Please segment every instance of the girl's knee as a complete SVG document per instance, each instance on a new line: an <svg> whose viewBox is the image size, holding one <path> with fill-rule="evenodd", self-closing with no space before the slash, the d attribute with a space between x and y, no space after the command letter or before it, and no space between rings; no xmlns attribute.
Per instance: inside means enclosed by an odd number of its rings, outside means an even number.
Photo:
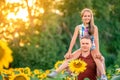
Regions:
<svg viewBox="0 0 120 80"><path fill-rule="evenodd" d="M104 62L105 60L105 59L102 55L101 57Z"/></svg>

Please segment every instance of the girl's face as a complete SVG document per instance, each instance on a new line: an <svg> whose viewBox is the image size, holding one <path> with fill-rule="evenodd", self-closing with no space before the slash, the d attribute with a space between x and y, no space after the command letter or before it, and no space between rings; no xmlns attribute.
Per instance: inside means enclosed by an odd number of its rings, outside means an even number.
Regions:
<svg viewBox="0 0 120 80"><path fill-rule="evenodd" d="M88 24L90 22L91 18L91 13L87 11L86 11L83 13L82 20L84 24Z"/></svg>

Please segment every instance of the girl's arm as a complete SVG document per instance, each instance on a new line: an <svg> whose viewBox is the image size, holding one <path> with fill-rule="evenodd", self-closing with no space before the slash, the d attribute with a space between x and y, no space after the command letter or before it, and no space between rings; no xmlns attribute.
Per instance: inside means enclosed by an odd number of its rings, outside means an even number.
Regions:
<svg viewBox="0 0 120 80"><path fill-rule="evenodd" d="M72 49L76 41L76 39L78 35L79 30L79 26L76 26L74 32L72 39L70 43L70 45L68 51L65 56L66 58L70 56L72 52Z"/></svg>
<svg viewBox="0 0 120 80"><path fill-rule="evenodd" d="M99 40L98 29L96 25L94 28L94 38L95 42L96 50L99 51Z"/></svg>

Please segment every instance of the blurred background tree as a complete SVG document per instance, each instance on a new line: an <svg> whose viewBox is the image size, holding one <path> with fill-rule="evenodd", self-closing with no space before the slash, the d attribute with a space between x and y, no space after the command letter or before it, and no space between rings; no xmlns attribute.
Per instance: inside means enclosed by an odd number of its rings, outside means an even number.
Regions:
<svg viewBox="0 0 120 80"><path fill-rule="evenodd" d="M120 64L120 45L119 47L120 41L119 43L120 37L120 32L119 34L120 29L119 24L120 26L120 8L119 4L120 0L104 0L100 1L92 0L44 0L1 0L0 3L1 7L0 8L0 39L5 41L8 42L13 51L13 54L14 60L10 67L23 67L28 66L32 68L30 69L40 68L44 70L47 69L53 68L54 63L58 60L60 60L64 59L64 55L68 49L71 38L74 31L75 26L81 24L80 12L82 9L87 7L93 10L95 19L95 23L98 27L99 31L99 35L100 49L101 53L105 56L106 61L106 65L107 67L111 66L115 64ZM79 48L79 41L77 38L77 44L76 42L74 49L73 47L73 51Z"/></svg>

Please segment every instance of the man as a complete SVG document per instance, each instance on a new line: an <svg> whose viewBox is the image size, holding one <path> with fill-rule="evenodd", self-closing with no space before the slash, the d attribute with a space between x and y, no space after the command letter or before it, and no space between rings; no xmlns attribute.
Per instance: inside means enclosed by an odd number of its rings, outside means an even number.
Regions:
<svg viewBox="0 0 120 80"><path fill-rule="evenodd" d="M87 65L86 69L82 74L81 72L78 76L78 80L84 80L84 78L89 78L91 80L97 80L97 70L96 72L97 69L96 64L92 56L91 51L91 41L89 37L87 36L86 36L82 38L80 42L81 48L81 53L79 57L79 59L81 59L87 63Z"/></svg>
<svg viewBox="0 0 120 80"><path fill-rule="evenodd" d="M87 68L84 72L79 74L78 76L78 80L84 80L84 78L89 78L91 80L97 80L97 71L96 62L94 61L96 61L94 57L93 59L94 54L91 53L91 48L92 44L91 39L89 36L85 36L81 38L80 42L81 48L81 52L79 53L74 54L73 52L73 57L64 61L62 65L56 70L48 75L48 77L52 77L53 78L54 77L60 72L64 69L68 67L68 62L74 59L76 59L77 56L79 60L80 59L84 60L87 64ZM107 80L107 76L106 78L105 74L102 74L101 76L101 80Z"/></svg>

